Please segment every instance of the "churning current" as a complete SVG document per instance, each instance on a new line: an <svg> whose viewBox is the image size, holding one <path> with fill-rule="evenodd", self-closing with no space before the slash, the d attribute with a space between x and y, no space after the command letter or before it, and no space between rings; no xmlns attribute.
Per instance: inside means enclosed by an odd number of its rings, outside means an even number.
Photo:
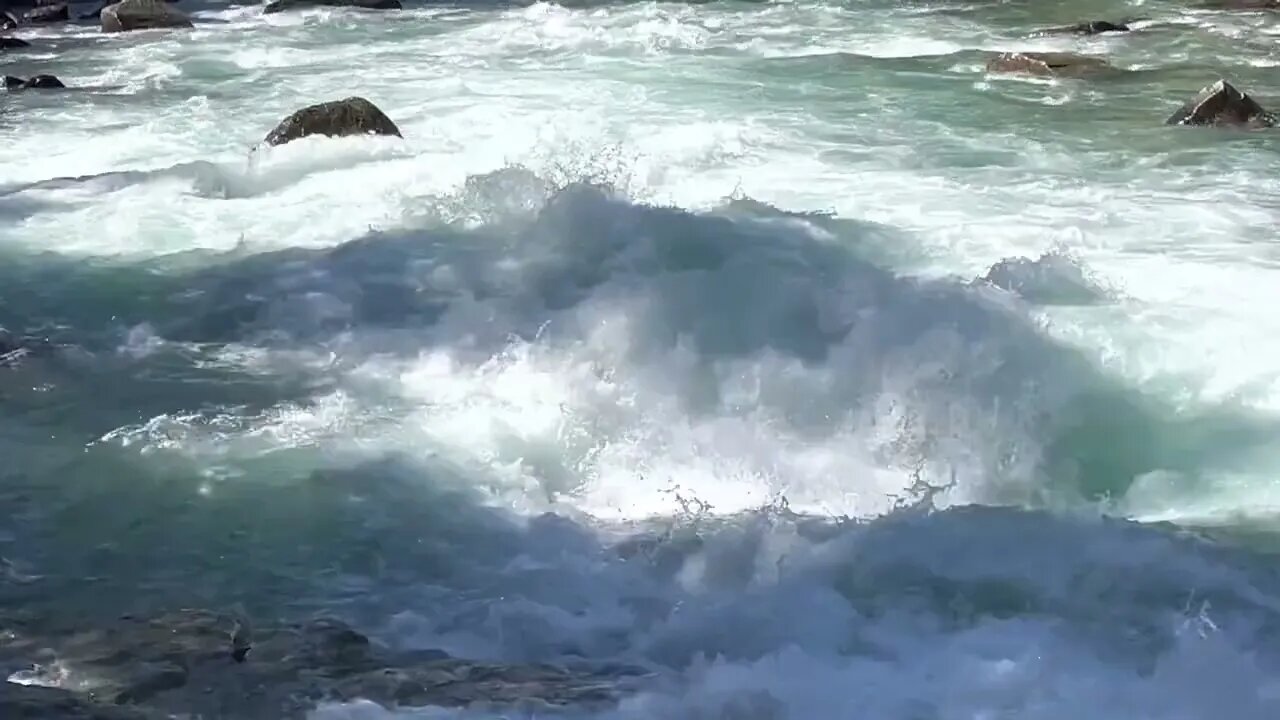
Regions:
<svg viewBox="0 0 1280 720"><path fill-rule="evenodd" d="M7 76L56 75L67 89L12 88L0 102L0 668L37 709L52 699L227 720L568 717L607 720L1272 720L1280 715L1280 577L1276 563L1280 459L1280 130L1166 125L1175 110L1219 79L1280 110L1280 11L1123 0L420 3L380 10L309 5L266 14L261 5L181 0L192 27L104 34L97 19L27 25L8 32L30 45L1 51ZM313 136L274 146L262 140L285 117L306 105L364 97L394 121L402 136ZM987 63L1003 52L1073 53L1106 61L1101 72L995 72ZM1091 20L1126 24L1127 32L1037 32Z"/></svg>

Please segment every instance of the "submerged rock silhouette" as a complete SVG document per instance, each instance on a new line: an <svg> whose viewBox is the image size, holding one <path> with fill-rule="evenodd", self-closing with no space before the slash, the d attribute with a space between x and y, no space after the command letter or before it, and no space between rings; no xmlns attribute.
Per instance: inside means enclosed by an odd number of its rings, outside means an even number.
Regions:
<svg viewBox="0 0 1280 720"><path fill-rule="evenodd" d="M47 649L86 681L84 696L52 688L30 688L0 694L0 718L78 718L82 720L130 720L175 715L194 717L233 717L243 720L276 720L302 717L321 701L365 699L382 705L464 707L474 704L499 705L532 702L556 706L607 706L622 696L625 678L643 675L641 670L614 667L594 672L537 664L493 664L454 658L440 651L397 653L385 650L340 621L328 619L255 628L252 653L237 662L231 637L237 618L203 610L184 610L150 618L123 617L109 626L77 631L54 637L28 637L19 632L0 642L0 659L12 661Z"/></svg>

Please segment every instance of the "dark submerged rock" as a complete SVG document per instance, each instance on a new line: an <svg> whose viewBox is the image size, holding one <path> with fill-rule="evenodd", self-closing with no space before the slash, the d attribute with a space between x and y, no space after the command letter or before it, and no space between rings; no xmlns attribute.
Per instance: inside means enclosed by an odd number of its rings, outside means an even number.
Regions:
<svg viewBox="0 0 1280 720"><path fill-rule="evenodd" d="M30 43L18 38L4 37L0 37L0 50L18 49L30 47Z"/></svg>
<svg viewBox="0 0 1280 720"><path fill-rule="evenodd" d="M1022 73L1043 76L1080 76L1112 69L1111 65L1104 59L1096 57L1064 52L1011 52L1000 54L992 58L986 66L987 72Z"/></svg>
<svg viewBox="0 0 1280 720"><path fill-rule="evenodd" d="M293 9L299 9L311 7L349 7L373 10L398 10L403 8L401 0L272 0L263 7L263 14L275 13Z"/></svg>
<svg viewBox="0 0 1280 720"><path fill-rule="evenodd" d="M0 659L10 664L57 661L72 669L72 682L82 679L91 684L81 697L59 691L33 694L25 703L45 704L46 714L16 714L0 700L0 718L131 720L151 715L93 715L94 701L112 705L137 706L159 716L234 718L238 720L299 720L321 701L363 698L389 707L539 704L557 706L606 707L617 701L642 671L631 668L565 668L548 665L479 663L436 652L397 653L381 647L340 621L327 619L254 628L252 651L242 663L234 660L236 617L199 610L185 610L147 619L124 617L104 628L14 638L0 643ZM78 703L80 715L59 715L52 712L55 703ZM35 634L29 625L16 634Z"/></svg>
<svg viewBox="0 0 1280 720"><path fill-rule="evenodd" d="M169 28L190 28L194 26L185 14L170 7L162 0L123 0L99 9L102 32L123 32L148 29Z"/></svg>
<svg viewBox="0 0 1280 720"><path fill-rule="evenodd" d="M37 75L25 80L12 76L4 76L5 87L10 90L43 89L59 89L67 87L56 76L48 75ZM0 341L0 353L4 352L4 344Z"/></svg>
<svg viewBox="0 0 1280 720"><path fill-rule="evenodd" d="M1093 35L1111 32L1129 32L1131 28L1125 23L1116 23L1100 20L1092 20L1070 25L1047 28L1036 33L1038 35L1074 34L1085 35Z"/></svg>
<svg viewBox="0 0 1280 720"><path fill-rule="evenodd" d="M60 22L70 20L70 15L68 5L64 3L39 6L30 10L23 14L23 19L30 23L36 24Z"/></svg>
<svg viewBox="0 0 1280 720"><path fill-rule="evenodd" d="M335 137L370 134L403 137L395 123L371 102L361 97L350 97L345 99L317 104L298 110L283 120L263 141L270 146L282 145L297 139L316 134Z"/></svg>
<svg viewBox="0 0 1280 720"><path fill-rule="evenodd" d="M1227 10L1280 10L1280 0L1209 0L1202 5L1212 9Z"/></svg>
<svg viewBox="0 0 1280 720"><path fill-rule="evenodd" d="M1200 90L1197 95L1168 118L1166 125L1205 125L1252 128L1274 127L1278 121L1276 116L1268 112L1252 98L1224 80L1220 80Z"/></svg>
<svg viewBox="0 0 1280 720"><path fill-rule="evenodd" d="M69 691L56 688L23 685L4 681L0 686L0 718L7 720L163 720L160 715L136 708L105 705L85 699Z"/></svg>

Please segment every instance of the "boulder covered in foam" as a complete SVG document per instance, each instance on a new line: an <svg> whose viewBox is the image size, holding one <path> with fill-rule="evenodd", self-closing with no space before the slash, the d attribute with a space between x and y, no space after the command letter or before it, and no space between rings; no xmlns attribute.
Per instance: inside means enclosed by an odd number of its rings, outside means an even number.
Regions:
<svg viewBox="0 0 1280 720"><path fill-rule="evenodd" d="M345 99L317 104L300 109L286 118L266 136L264 143L273 146L281 145L311 135L334 137L357 135L377 135L402 137L400 130L392 120L369 100L354 96Z"/></svg>
<svg viewBox="0 0 1280 720"><path fill-rule="evenodd" d="M1167 125L1182 125L1257 128L1275 127L1277 123L1277 117L1267 111L1251 97L1224 80L1219 80L1203 89L1166 120Z"/></svg>
<svg viewBox="0 0 1280 720"><path fill-rule="evenodd" d="M102 32L121 32L165 28L189 28L193 26L189 18L183 13L172 8L162 0L120 0L122 1L102 8L100 14Z"/></svg>

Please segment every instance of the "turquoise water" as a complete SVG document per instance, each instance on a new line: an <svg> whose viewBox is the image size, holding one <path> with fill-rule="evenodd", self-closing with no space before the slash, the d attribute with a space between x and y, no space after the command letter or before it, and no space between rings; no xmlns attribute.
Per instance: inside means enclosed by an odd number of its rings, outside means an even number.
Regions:
<svg viewBox="0 0 1280 720"><path fill-rule="evenodd" d="M21 31L37 48L5 58L7 74L55 73L79 92L7 94L0 117L0 328L49 343L0 374L0 555L9 560L0 606L76 622L175 607L241 604L257 615L338 612L386 642L476 657L560 662L583 656L645 664L659 680L607 718L1275 718L1280 581L1274 568L1280 352L1276 263L1280 135L1163 126L1164 119L1202 87L1224 77L1275 109L1280 13L1214 12L1174 2L430 4L392 13L316 10L262 16L259 6L190 5L195 30L108 36L79 24ZM395 119L405 138L310 138L278 148L255 147L282 117L304 105L359 93ZM989 53L1023 48L1105 55L1117 70L1082 80L988 75ZM1053 24L1143 16L1128 35L1030 37ZM383 711L357 705L323 708L322 718L379 718Z"/></svg>

